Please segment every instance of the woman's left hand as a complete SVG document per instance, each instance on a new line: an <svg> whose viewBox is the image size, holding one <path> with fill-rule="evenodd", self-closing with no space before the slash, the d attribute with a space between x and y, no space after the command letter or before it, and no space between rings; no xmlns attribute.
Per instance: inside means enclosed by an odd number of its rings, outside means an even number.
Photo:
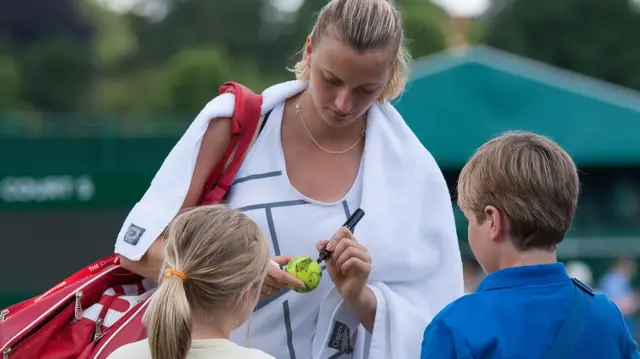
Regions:
<svg viewBox="0 0 640 359"><path fill-rule="evenodd" d="M356 239L346 227L342 227L329 242L325 240L318 241L316 246L319 253L327 244L327 250L332 252L329 258L325 260L327 271L344 300L350 303L357 303L362 297L371 269L371 258L367 250L362 244L358 243Z"/></svg>

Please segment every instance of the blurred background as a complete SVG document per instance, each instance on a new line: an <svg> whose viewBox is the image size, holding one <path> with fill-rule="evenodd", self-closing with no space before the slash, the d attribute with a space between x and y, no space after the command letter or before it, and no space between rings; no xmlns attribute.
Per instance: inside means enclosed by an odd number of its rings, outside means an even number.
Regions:
<svg viewBox="0 0 640 359"><path fill-rule="evenodd" d="M112 253L115 238L126 215L145 190L160 164L203 105L216 95L220 84L233 79L257 91L293 77L286 69L294 64L323 0L0 0L0 254L0 308L40 293L91 262ZM404 13L406 32L414 62L411 81L396 107L442 167L450 188L454 190L459 170L475 149L488 139L507 130L529 130L552 137L570 152L581 170L582 194L574 225L559 253L572 274L611 296L625 314L633 331L638 305L636 267L640 251L640 92L640 0L395 0ZM483 275L466 244L466 223L458 212L458 235L465 258L465 280L468 292L473 292Z"/></svg>

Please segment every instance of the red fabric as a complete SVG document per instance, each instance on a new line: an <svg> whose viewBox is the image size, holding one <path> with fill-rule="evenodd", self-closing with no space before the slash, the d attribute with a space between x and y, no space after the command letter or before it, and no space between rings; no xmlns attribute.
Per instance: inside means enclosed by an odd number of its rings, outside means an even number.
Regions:
<svg viewBox="0 0 640 359"><path fill-rule="evenodd" d="M125 285L142 295L145 290L141 277L121 268L118 255L112 255L93 263L74 274L43 294L7 308L8 313L0 324L0 353L10 352L10 359L104 359L120 346L147 338L142 318L150 297L143 295L140 300L132 303L136 296L125 297ZM233 129L230 143L223 157L217 164L206 182L199 204L220 203L226 194L257 129L263 98L240 84L229 82L220 87L220 94L229 92L235 94L235 106L232 117ZM97 319L104 321L96 338ZM78 301L77 292L82 292L82 296ZM93 312L97 317L86 317Z"/></svg>

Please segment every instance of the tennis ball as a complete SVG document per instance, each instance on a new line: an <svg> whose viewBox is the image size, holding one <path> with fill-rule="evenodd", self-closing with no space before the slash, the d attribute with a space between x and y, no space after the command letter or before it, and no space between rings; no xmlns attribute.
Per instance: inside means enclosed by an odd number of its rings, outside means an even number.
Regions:
<svg viewBox="0 0 640 359"><path fill-rule="evenodd" d="M306 289L299 289L290 285L289 288L299 293L309 293L318 287L322 277L322 270L317 261L310 257L305 256L301 256L295 258L285 266L285 271L300 280L306 285Z"/></svg>

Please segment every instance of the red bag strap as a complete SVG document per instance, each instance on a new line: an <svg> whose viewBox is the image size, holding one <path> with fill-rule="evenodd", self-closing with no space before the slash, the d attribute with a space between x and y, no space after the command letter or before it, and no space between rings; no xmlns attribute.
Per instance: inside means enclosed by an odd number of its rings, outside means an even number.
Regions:
<svg viewBox="0 0 640 359"><path fill-rule="evenodd" d="M234 110L232 116L232 132L230 142L223 156L216 165L207 180L203 189L198 205L202 205L213 204L222 202L229 189L234 178L241 165L244 158L256 134L261 117L262 96L254 93L246 87L240 84L233 82L227 82L220 87L220 94L231 93L235 94L235 101Z"/></svg>

